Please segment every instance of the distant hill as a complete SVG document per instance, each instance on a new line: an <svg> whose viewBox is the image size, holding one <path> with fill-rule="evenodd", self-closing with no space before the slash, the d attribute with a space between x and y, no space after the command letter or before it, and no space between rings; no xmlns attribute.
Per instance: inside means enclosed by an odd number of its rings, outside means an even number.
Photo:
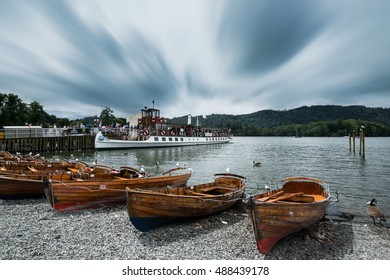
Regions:
<svg viewBox="0 0 390 280"><path fill-rule="evenodd" d="M237 115L216 114L208 115L205 119L198 117L203 127L209 127L232 128L234 135L267 135L290 136L296 135L297 133L301 136L339 136L344 135L357 127L365 126L367 136L390 136L390 108L371 108L363 106L320 105L322 106L305 106L289 110L277 111L279 110L263 110L249 114ZM187 120L187 116L170 119L169 122L175 123L186 124ZM192 122L194 124L197 117L193 115Z"/></svg>

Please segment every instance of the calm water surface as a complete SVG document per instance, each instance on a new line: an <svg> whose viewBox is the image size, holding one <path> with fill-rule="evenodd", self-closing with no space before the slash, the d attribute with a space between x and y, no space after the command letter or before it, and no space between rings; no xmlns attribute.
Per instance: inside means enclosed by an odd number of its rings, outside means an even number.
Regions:
<svg viewBox="0 0 390 280"><path fill-rule="evenodd" d="M383 211L390 219L390 138L366 138L366 155L364 160L359 155L359 140L356 141L356 153L350 152L348 138L300 138L278 137L235 137L233 143L199 146L145 149L90 151L75 151L71 153L57 153L62 158L75 158L91 163L96 159L100 163L116 167L125 166L144 166L146 171L153 175L160 174L179 163L193 169L193 175L188 183L195 184L212 181L215 173L225 172L228 167L232 173L239 174L247 178L247 194L252 194L264 191L264 185L273 185L275 181L286 177L297 176L306 176L315 177L323 180L329 184L333 193L337 190L339 197L339 202L330 206L328 213L345 212L355 215L355 221L368 221L366 213L366 201L372 198L377 198ZM261 162L261 167L253 167L252 160ZM159 167L155 166L158 161Z"/></svg>

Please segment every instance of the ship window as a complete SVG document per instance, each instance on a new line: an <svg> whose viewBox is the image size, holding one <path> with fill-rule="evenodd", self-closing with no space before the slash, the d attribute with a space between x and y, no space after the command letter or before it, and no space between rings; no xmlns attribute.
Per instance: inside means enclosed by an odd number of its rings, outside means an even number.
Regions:
<svg viewBox="0 0 390 280"><path fill-rule="evenodd" d="M166 137L162 137L162 141L166 141Z"/></svg>
<svg viewBox="0 0 390 280"><path fill-rule="evenodd" d="M184 141L183 138L180 138L180 141Z"/></svg>
<svg viewBox="0 0 390 280"><path fill-rule="evenodd" d="M178 138L175 138L175 141L178 141Z"/></svg>
<svg viewBox="0 0 390 280"><path fill-rule="evenodd" d="M154 141L159 141L159 138L158 137L154 137Z"/></svg>
<svg viewBox="0 0 390 280"><path fill-rule="evenodd" d="M169 141L172 141L172 139L173 138L169 137Z"/></svg>

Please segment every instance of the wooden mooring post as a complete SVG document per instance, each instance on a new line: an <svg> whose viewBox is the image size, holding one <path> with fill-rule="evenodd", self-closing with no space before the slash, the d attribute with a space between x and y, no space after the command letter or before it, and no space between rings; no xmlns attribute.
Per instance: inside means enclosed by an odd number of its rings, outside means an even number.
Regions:
<svg viewBox="0 0 390 280"><path fill-rule="evenodd" d="M359 131L359 155L363 158L365 158L365 130L364 132L365 127L363 126L362 126ZM354 153L355 155L355 146L356 130L351 130L353 131L349 133L349 151Z"/></svg>
<svg viewBox="0 0 390 280"><path fill-rule="evenodd" d="M7 139L0 139L0 149L13 153L18 152L37 152L50 151L73 150L95 149L94 143L95 135L71 135L69 136L47 137L19 138Z"/></svg>
<svg viewBox="0 0 390 280"><path fill-rule="evenodd" d="M362 126L360 130L359 137L360 135L360 144L359 155L363 158L365 158L365 133L364 128L366 127Z"/></svg>
<svg viewBox="0 0 390 280"><path fill-rule="evenodd" d="M350 153L352 150L354 154L355 152L355 140L356 134L355 130L351 130L353 131L349 133L349 149ZM351 143L352 141L352 145L351 147Z"/></svg>

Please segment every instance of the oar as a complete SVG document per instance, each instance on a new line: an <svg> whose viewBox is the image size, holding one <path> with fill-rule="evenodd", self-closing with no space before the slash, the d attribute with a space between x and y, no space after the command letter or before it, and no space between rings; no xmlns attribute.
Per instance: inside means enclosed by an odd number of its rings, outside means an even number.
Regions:
<svg viewBox="0 0 390 280"><path fill-rule="evenodd" d="M295 196L301 196L305 194L302 192L298 192L300 193L295 193L281 196L276 198L269 201L267 201L271 203L273 202L280 201L278 200L283 200L291 198Z"/></svg>
<svg viewBox="0 0 390 280"><path fill-rule="evenodd" d="M281 190L273 194L263 198L262 198L257 199L263 202L267 201L272 198L274 198L285 193L283 190Z"/></svg>

